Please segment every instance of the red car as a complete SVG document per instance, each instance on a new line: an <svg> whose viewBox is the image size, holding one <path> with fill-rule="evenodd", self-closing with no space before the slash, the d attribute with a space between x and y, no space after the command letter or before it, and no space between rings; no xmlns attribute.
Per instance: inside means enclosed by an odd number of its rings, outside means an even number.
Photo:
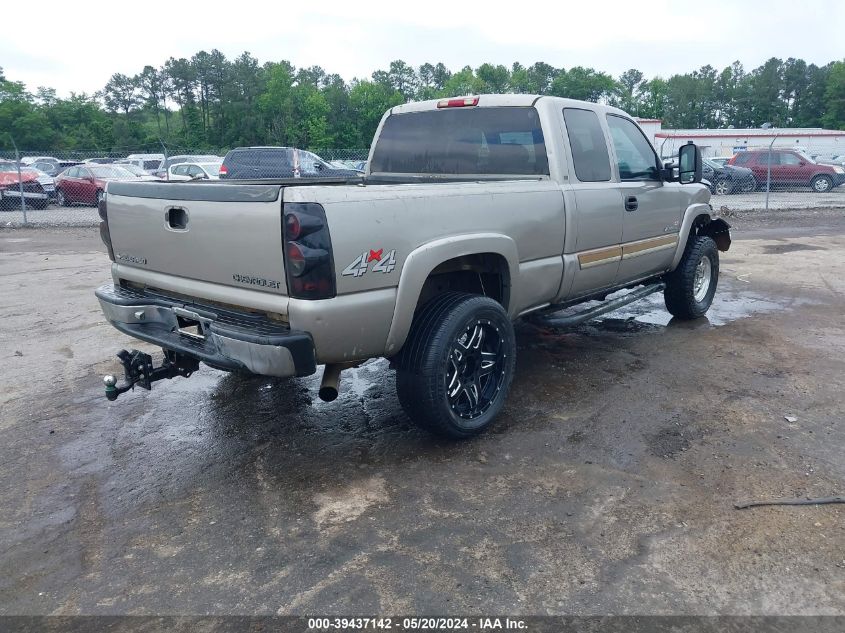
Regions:
<svg viewBox="0 0 845 633"><path fill-rule="evenodd" d="M845 168L817 163L801 151L772 148L772 150L764 149L743 151L738 153L729 160L730 165L752 169L758 186L765 189L768 177L773 187L777 186L808 187L819 193L827 192L845 182Z"/></svg>
<svg viewBox="0 0 845 633"><path fill-rule="evenodd" d="M86 164L72 167L61 173L55 180L56 194L56 201L63 206L79 203L97 206L108 182L118 180L137 180L136 176L127 170L117 165Z"/></svg>
<svg viewBox="0 0 845 633"><path fill-rule="evenodd" d="M0 209L16 210L20 208L21 188L27 206L38 209L46 208L49 202L49 197L39 182L35 173L29 170L24 165L19 181L17 164L3 160L0 164Z"/></svg>

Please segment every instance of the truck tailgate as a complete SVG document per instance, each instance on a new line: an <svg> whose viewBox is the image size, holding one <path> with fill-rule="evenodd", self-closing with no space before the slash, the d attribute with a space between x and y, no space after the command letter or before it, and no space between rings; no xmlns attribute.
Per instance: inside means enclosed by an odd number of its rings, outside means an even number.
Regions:
<svg viewBox="0 0 845 633"><path fill-rule="evenodd" d="M191 279L262 291L282 295L287 294L282 245L282 202L280 185L244 185L225 183L136 183L112 182L107 189L107 208L109 229L117 263L138 269L165 273Z"/></svg>

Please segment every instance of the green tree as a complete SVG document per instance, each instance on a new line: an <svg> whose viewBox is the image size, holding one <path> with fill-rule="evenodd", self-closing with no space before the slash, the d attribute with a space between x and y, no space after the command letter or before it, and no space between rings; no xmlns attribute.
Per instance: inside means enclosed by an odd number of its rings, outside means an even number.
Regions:
<svg viewBox="0 0 845 633"><path fill-rule="evenodd" d="M641 90L645 82L644 76L641 71L632 68L621 74L618 81L619 99L619 107L629 113L635 115L639 115L639 111Z"/></svg>
<svg viewBox="0 0 845 633"><path fill-rule="evenodd" d="M568 71L560 70L553 80L549 91L552 95L594 102L606 100L612 96L617 90L617 85L614 79L608 74L589 68L577 66Z"/></svg>
<svg viewBox="0 0 845 633"><path fill-rule="evenodd" d="M138 80L129 77L120 73L115 73L110 79L104 89L104 97L106 108L113 112L121 112L127 115L132 111L141 105L142 101L139 91Z"/></svg>
<svg viewBox="0 0 845 633"><path fill-rule="evenodd" d="M364 80L354 80L350 92L350 112L358 127L357 147L366 147L370 145L382 115L389 109L404 102L404 98L402 94L381 83Z"/></svg>
<svg viewBox="0 0 845 633"><path fill-rule="evenodd" d="M508 92L510 88L510 81L511 79L509 70L503 65L494 65L486 63L478 67L475 73L478 80L481 92L499 94Z"/></svg>
<svg viewBox="0 0 845 633"><path fill-rule="evenodd" d="M840 61L832 64L828 75L825 93L825 102L827 111L823 118L824 122L830 127L838 129L845 129L845 61Z"/></svg>

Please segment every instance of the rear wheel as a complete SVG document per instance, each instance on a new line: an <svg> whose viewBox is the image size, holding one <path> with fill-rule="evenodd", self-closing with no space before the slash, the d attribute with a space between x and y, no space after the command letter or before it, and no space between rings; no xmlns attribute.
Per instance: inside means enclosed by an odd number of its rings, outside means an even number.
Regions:
<svg viewBox="0 0 845 633"><path fill-rule="evenodd" d="M94 206L98 208L103 195L103 191L101 190L97 190L95 194Z"/></svg>
<svg viewBox="0 0 845 633"><path fill-rule="evenodd" d="M740 185L739 190L742 193L747 193L755 191L756 183L753 178L749 178L749 179L745 181Z"/></svg>
<svg viewBox="0 0 845 633"><path fill-rule="evenodd" d="M832 190L834 185L833 180L830 176L824 175L818 175L813 178L811 182L811 188L818 193L824 193Z"/></svg>
<svg viewBox="0 0 845 633"><path fill-rule="evenodd" d="M452 292L434 297L416 316L407 340L398 360L397 393L404 410L416 423L434 433L455 439L472 437L489 427L503 406L515 369L515 341L512 324L503 307L488 297Z"/></svg>
<svg viewBox="0 0 845 633"><path fill-rule="evenodd" d="M688 241L684 254L676 269L665 276L666 287L664 294L666 308L673 316L683 319L693 319L703 316L710 307L717 287L719 270L719 259L717 247L713 239L707 236L695 236Z"/></svg>
<svg viewBox="0 0 845 633"><path fill-rule="evenodd" d="M66 196L64 191L61 189L56 189L56 198L57 204L64 207L69 206L69 202Z"/></svg>

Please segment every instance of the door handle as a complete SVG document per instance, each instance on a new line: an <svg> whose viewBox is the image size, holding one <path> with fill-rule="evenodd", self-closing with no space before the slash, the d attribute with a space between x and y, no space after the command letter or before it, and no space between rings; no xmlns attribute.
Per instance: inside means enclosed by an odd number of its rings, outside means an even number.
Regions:
<svg viewBox="0 0 845 633"><path fill-rule="evenodd" d="M638 209L638 201L636 196L627 196L625 199L625 210L629 212L634 211Z"/></svg>

